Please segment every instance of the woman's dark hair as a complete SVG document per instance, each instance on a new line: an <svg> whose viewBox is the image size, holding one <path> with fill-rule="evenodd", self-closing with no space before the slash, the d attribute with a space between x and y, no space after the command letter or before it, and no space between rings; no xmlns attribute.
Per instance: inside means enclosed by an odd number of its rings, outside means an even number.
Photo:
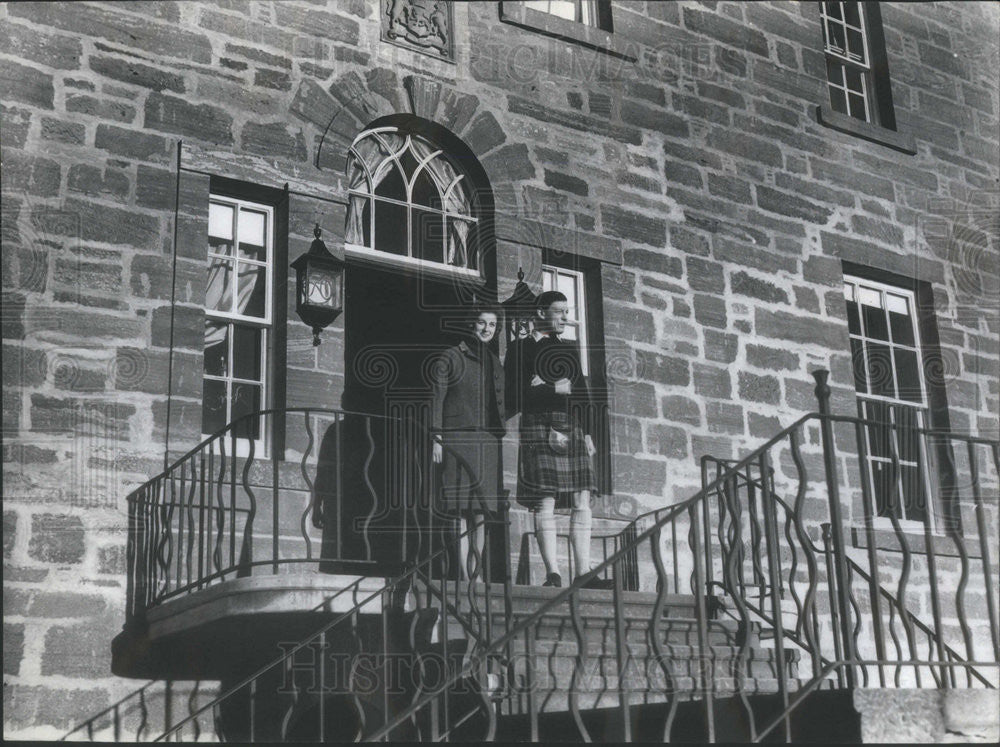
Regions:
<svg viewBox="0 0 1000 747"><path fill-rule="evenodd" d="M465 316L465 324L470 333L474 330L476 322L481 314L486 313L492 314L496 316L499 324L501 317L500 311L498 307L489 303L476 303L467 308Z"/></svg>
<svg viewBox="0 0 1000 747"><path fill-rule="evenodd" d="M536 309L548 309L553 303L560 302L568 302L568 298L564 294L559 291L553 290L542 292L537 298L535 303Z"/></svg>

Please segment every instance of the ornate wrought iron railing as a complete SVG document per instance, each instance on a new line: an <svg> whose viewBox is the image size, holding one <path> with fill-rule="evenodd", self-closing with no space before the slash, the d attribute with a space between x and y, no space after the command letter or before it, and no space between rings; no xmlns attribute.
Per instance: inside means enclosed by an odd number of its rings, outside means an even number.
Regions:
<svg viewBox="0 0 1000 747"><path fill-rule="evenodd" d="M639 519L634 540L620 545L594 570L520 620L468 661L462 675L473 673L498 646L530 649L544 618L561 605L567 604L577 653L567 701L579 739L589 739L583 701L588 657L593 655L580 610L587 580L610 571L616 586L608 616L614 620L606 655L616 684L621 739L630 740L635 705L658 693L666 704L659 734L669 738L680 701L700 697L704 714L704 738L715 741L714 695L734 692L742 703L750 740L758 741L779 729L791 741L794 709L815 688L869 686L996 687L1000 654L993 561L997 554L997 493L1000 486L1000 458L996 441L830 413L826 372L816 372L819 413L805 416L740 461L716 464L716 473L694 497ZM671 620L663 618L668 589L686 576L693 599L698 668L688 679L676 676L677 653L668 650ZM906 461L922 467L912 473L925 481L914 494L929 498L938 525L922 524L911 536L897 517L896 503L907 495L898 475L899 444L910 444ZM657 590L654 612L643 628L644 642L629 634L622 581L626 563L636 564L647 587ZM721 673L709 639L712 605L706 590L721 593L725 613L737 621L740 635L736 652ZM771 649L779 715L760 720L751 698L760 689L749 665L755 650ZM871 436L865 430L878 429L890 478L881 486L874 486L866 469ZM431 691L369 738L383 739L394 725L433 705L437 692ZM659 665L664 677L657 683L647 677L641 694L629 688L631 666L648 673ZM909 611L914 602L930 607L932 622L924 623ZM528 697L530 733L536 739L540 714ZM772 638L772 645L750 643L761 628ZM853 543L848 540L847 510L856 523ZM946 470L931 459L950 458ZM914 541L920 544L921 563L915 559ZM912 576L924 572L919 588ZM986 635L971 634L977 623ZM965 474L964 491L956 488Z"/></svg>
<svg viewBox="0 0 1000 747"><path fill-rule="evenodd" d="M61 741L139 742L152 740L163 731L166 726L193 714L207 701L213 700L217 694L217 682L156 680L148 682L75 727L61 738ZM198 741L218 737L217 711L210 710L189 721L177 738L186 741Z"/></svg>
<svg viewBox="0 0 1000 747"><path fill-rule="evenodd" d="M352 608L213 700L173 723L169 705L158 739L201 733L209 716L216 736L228 740L344 738L346 733L331 732L326 706L317 706L317 691L303 690L296 681L304 675L324 684L319 696L339 693L349 701L360 728L403 706L399 699L414 693L391 669L405 661L426 684L433 664L439 677L455 667L470 643L490 641L509 619L482 608L482 597L510 610L510 553L481 552L477 542L470 540L468 558L459 558L458 549L478 531L474 526L459 535L456 515L448 511L438 470L431 466L430 441L416 421L309 408L262 412L240 419L189 452L129 496L128 624L141 624L146 611L167 600L234 577L306 569L358 574L358 578L314 610L328 609L338 596L351 599ZM66 735L90 737L110 720L116 740L122 731L122 714L142 713L139 724L130 725L138 739L147 731L149 691L171 692L172 682L160 681L146 685ZM276 720L256 712L276 673L284 678L286 711ZM322 652L335 639L355 642L346 671L350 685L343 688L345 672L325 667ZM506 505L485 520L483 549L508 546ZM285 449L267 448L265 459L257 459L261 444L239 435L275 433L281 419ZM464 458L443 447L477 500L489 486L479 486ZM491 659L485 682L491 688L507 679L501 653ZM357 680L363 675L377 679L384 699L358 696ZM394 576L377 592L362 593L363 576ZM312 654L313 672L296 659L305 653ZM414 722L419 734L441 726ZM349 506L353 488L366 498Z"/></svg>
<svg viewBox="0 0 1000 747"><path fill-rule="evenodd" d="M589 738L588 711L615 703L621 739L636 737L636 707L662 705L654 731L663 740L672 736L682 702L698 700L704 740L716 740L715 696L735 695L753 741L779 730L791 740L795 707L813 690L824 687L931 685L942 687L995 687L1000 653L995 571L1000 452L996 441L830 414L825 372L817 372L818 414L806 415L748 455L730 464L704 461L704 487L690 499L640 517L595 569L527 612L511 614L509 571L504 575L502 600L489 585L488 557L476 560L471 580L453 574L454 540L435 547L428 539L445 528L432 511L433 478L414 436L398 452L407 526L414 528L412 553L400 552L404 572L252 677L225 692L215 704L255 703L257 683L279 671L300 671L295 652L328 642L331 630L358 640L361 611L377 599L382 629L403 626L405 657L414 662L416 686L379 706L358 696L361 663L373 652L357 650L332 690L351 700L358 737L375 740L394 738L494 738L503 722L521 718L534 739L560 688L578 737ZM204 503L191 498L183 505L161 500L138 526L160 539L153 563L175 571L162 550L177 530L162 528L172 506L191 518ZM327 708L295 697L274 738L292 738L309 721L309 736L326 735ZM899 520L894 502L926 495L938 524L909 527ZM866 429L878 429L888 476L880 487L871 480L867 450L872 440ZM653 596L651 612L636 618L626 583L629 576ZM925 482L909 495L899 479L899 444L909 444L905 460ZM230 566L199 577L202 584L242 570L234 549L247 543L233 538ZM569 620L568 636L552 645L545 634L554 614ZM607 593L582 588L592 577L610 574L615 586L608 606ZM753 698L764 691L779 699L778 715L762 715ZM189 581L141 598L148 604L198 586ZM571 662L567 681L543 675L557 671L558 659ZM256 722L248 706L239 725L228 725L229 733ZM605 622L596 627L586 610L597 602ZM284 559L276 553L259 563L274 570ZM378 563L378 558L336 556L337 560ZM686 594L688 608L679 612L674 603L677 594ZM910 609L930 609L931 622L923 622ZM131 561L149 542L130 542ZM374 652L382 667L392 651ZM225 513L216 493L211 510ZM726 619L733 620L735 635L727 635ZM156 496L167 493L167 473ZM458 640L461 654L448 648Z"/></svg>
<svg viewBox="0 0 1000 747"><path fill-rule="evenodd" d="M432 497L434 471L431 467L429 441L418 425L409 420L317 408L294 408L258 412L238 419L191 450L127 497L129 514L127 612L129 622L140 620L148 609L164 601L234 577L312 570L390 577L429 552L430 544L454 529L454 516L444 514ZM283 445L277 448L278 437L266 438L280 432Z"/></svg>

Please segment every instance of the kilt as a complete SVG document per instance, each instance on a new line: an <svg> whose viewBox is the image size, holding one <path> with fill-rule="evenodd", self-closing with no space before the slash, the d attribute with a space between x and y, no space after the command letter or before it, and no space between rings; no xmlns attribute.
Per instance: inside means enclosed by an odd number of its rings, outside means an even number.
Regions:
<svg viewBox="0 0 1000 747"><path fill-rule="evenodd" d="M502 476L501 441L496 435L485 431L464 430L442 432L442 441L446 448L443 457L440 508L449 514L473 511L492 513L498 510L501 499L501 480ZM465 461L464 465L456 458L456 454Z"/></svg>
<svg viewBox="0 0 1000 747"><path fill-rule="evenodd" d="M522 413L520 431L517 502L529 508L535 507L541 498L555 495L557 508L567 508L571 505L570 494L585 490L596 491L596 480L591 458L588 453L583 432L579 425L573 424L565 413ZM569 447L566 454L558 454L549 447L549 430L553 427L569 436Z"/></svg>

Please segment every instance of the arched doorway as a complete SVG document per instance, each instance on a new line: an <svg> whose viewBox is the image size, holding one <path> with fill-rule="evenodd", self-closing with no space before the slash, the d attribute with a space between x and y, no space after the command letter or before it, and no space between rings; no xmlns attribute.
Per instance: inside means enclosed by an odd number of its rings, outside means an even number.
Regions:
<svg viewBox="0 0 1000 747"><path fill-rule="evenodd" d="M428 481L429 443L424 437L429 425L430 369L439 354L458 341L471 304L496 300L495 242L493 236L493 194L483 169L467 146L442 127L409 115L394 115L378 120L357 136L347 154L348 204L345 229L345 375L343 408L405 423L402 435L386 425L377 459L382 467L365 475L385 501L374 517L369 516L370 502L358 501L354 523L365 513L367 538L375 556L391 566L393 558L425 556L438 544L428 542L428 529L445 523L430 513L430 494L414 490L419 481ZM348 521L353 509L345 506Z"/></svg>

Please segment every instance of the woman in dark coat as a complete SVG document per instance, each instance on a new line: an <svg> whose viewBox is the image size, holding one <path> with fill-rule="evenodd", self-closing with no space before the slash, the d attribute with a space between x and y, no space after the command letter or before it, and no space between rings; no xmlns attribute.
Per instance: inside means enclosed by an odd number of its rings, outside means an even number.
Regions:
<svg viewBox="0 0 1000 747"><path fill-rule="evenodd" d="M450 514L459 514L463 521L462 535L471 525L476 549L481 559L484 551L486 515L496 512L504 497L502 486L501 440L505 432L504 373L500 360L490 347L498 325L498 314L490 308L473 312L467 338L444 352L434 369L432 380L431 428L434 440L433 460L442 465L442 482L443 510ZM464 540L460 556L466 558L466 571L471 578L475 569Z"/></svg>

